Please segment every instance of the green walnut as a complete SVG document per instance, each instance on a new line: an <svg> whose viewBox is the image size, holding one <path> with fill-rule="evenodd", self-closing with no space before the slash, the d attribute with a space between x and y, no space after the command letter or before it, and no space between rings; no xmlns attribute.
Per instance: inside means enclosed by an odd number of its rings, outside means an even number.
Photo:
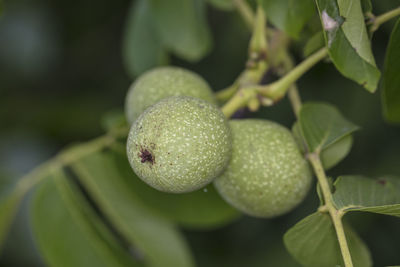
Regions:
<svg viewBox="0 0 400 267"><path fill-rule="evenodd" d="M234 120L230 121L233 139L231 160L225 172L219 177L214 180L214 184L223 198L234 207L251 216L269 218L283 214L291 210L303 200L309 190L312 176L307 162L302 155L291 133L284 127L276 123L267 120L248 119L244 120Z"/></svg>
<svg viewBox="0 0 400 267"><path fill-rule="evenodd" d="M125 107L125 111L128 122L132 124L146 108L156 103L162 99L173 96L190 96L202 99L215 104L217 103L212 90L204 79L195 73L178 67L160 67L149 71L140 76L131 86L126 97Z"/></svg>
<svg viewBox="0 0 400 267"><path fill-rule="evenodd" d="M230 128L226 119L217 106L203 100L191 97L179 96L164 99L144 111L130 128L127 144L127 153L130 164L134 171L144 182L161 191L173 193L181 193L194 191L208 184L225 169L230 159L232 143Z"/></svg>

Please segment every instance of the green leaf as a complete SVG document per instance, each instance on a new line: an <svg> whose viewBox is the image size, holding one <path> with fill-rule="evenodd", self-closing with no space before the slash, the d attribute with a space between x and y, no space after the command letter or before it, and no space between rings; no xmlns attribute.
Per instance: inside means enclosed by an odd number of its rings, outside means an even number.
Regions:
<svg viewBox="0 0 400 267"><path fill-rule="evenodd" d="M150 69L156 66L166 64L168 61L168 56L165 49L162 44L161 39L156 30L153 17L150 11L148 0L140 0L133 3L129 11L125 27L123 43L123 59L127 70L131 77L133 78Z"/></svg>
<svg viewBox="0 0 400 267"><path fill-rule="evenodd" d="M210 51L212 44L210 31L207 24L205 16L205 7L202 0L149 0L155 24L163 42L166 47L178 56L190 61L195 61L199 60L203 57Z"/></svg>
<svg viewBox="0 0 400 267"><path fill-rule="evenodd" d="M329 145L322 148L320 155L321 161L323 166L325 170L328 170L335 166L347 156L351 149L353 141L353 137L349 134L335 141ZM293 136L297 143L301 152L306 154L307 150L307 146L306 142L302 136L301 130L299 126L299 122L296 122L292 128L292 132Z"/></svg>
<svg viewBox="0 0 400 267"><path fill-rule="evenodd" d="M101 121L101 125L103 129L107 132L111 132L115 129L120 129L124 127L128 127L128 124L126 120L125 114L123 109L121 108L122 109L117 109L111 110L107 112L102 116Z"/></svg>
<svg viewBox="0 0 400 267"><path fill-rule="evenodd" d="M307 145L309 152L319 152L334 143L358 129L358 127L343 117L341 113L332 105L323 103L306 103L301 108L299 116L299 123L302 137Z"/></svg>
<svg viewBox="0 0 400 267"><path fill-rule="evenodd" d="M362 10L364 14L367 13L372 12L372 5L371 0L361 0L361 2Z"/></svg>
<svg viewBox="0 0 400 267"><path fill-rule="evenodd" d="M389 43L386 54L384 70L382 80L382 93L383 111L385 119L390 122L395 123L400 123L400 77L399 73L400 67L400 19L398 19L391 34Z"/></svg>
<svg viewBox="0 0 400 267"><path fill-rule="evenodd" d="M320 184L318 182L316 188L316 189L320 204L320 206L321 206L325 205L325 201ZM333 188L333 181L332 177L327 177L327 181L330 189L332 192Z"/></svg>
<svg viewBox="0 0 400 267"><path fill-rule="evenodd" d="M324 35L322 31L318 31L320 32L315 33L307 42L304 47L303 52L303 54L305 58L309 56L321 48L325 46L325 44Z"/></svg>
<svg viewBox="0 0 400 267"><path fill-rule="evenodd" d="M267 16L268 20L273 24L280 29L284 31L293 38L297 39L306 22L311 18L315 11L314 5L312 0L261 0L262 4Z"/></svg>
<svg viewBox="0 0 400 267"><path fill-rule="evenodd" d="M344 266L335 230L329 215L317 212L307 217L299 222L285 233L284 238L285 246L295 259L304 266L311 267L321 267ZM353 263L355 267L365 267L372 266L371 257L367 247L359 237L349 226L345 224L344 228Z"/></svg>
<svg viewBox="0 0 400 267"><path fill-rule="evenodd" d="M386 177L378 179L372 179L360 176L341 176L336 180L334 185L336 190L333 195L334 204L337 208L346 212L349 211L365 211L395 216L400 217L400 179L393 177Z"/></svg>
<svg viewBox="0 0 400 267"><path fill-rule="evenodd" d="M94 200L116 228L120 231L130 244L135 246L142 252L147 263L151 266L192 266L193 264L189 250L183 238L175 227L170 223L150 210L134 193L124 179L130 179L131 177L126 177L125 172L120 170L111 156L109 150L106 151L90 154L71 164L71 166L77 177L84 185Z"/></svg>
<svg viewBox="0 0 400 267"><path fill-rule="evenodd" d="M344 0L316 0L316 1L325 35L325 40L329 53L331 59L338 70L346 77L360 84L371 92L375 91L379 81L380 73L376 66L366 28L360 2L359 0L350 1Z"/></svg>
<svg viewBox="0 0 400 267"><path fill-rule="evenodd" d="M78 192L74 192L62 171L58 170L41 185L35 193L34 200L32 204L33 230L41 252L47 262L51 266L64 267L68 267L72 266L76 267L99 266L109 267L120 266L139 266L134 260L120 245L111 233L94 213L92 209L88 207L88 204Z"/></svg>
<svg viewBox="0 0 400 267"><path fill-rule="evenodd" d="M218 9L225 10L225 11L229 11L234 9L234 0L208 0L206 1L214 7Z"/></svg>
<svg viewBox="0 0 400 267"><path fill-rule="evenodd" d="M297 121L293 124L292 129L292 134L299 148L302 153L306 153L307 151L307 145L305 142L303 137L302 136L301 130L299 126L299 122Z"/></svg>
<svg viewBox="0 0 400 267"><path fill-rule="evenodd" d="M321 160L324 168L326 170L328 170L336 165L347 156L351 149L353 143L353 139L352 135L346 135L346 136L340 139L339 140L323 149L320 155Z"/></svg>
<svg viewBox="0 0 400 267"><path fill-rule="evenodd" d="M17 189L1 197L0 202L0 251L3 245L8 233L10 227L19 207L23 198L25 194L20 190Z"/></svg>

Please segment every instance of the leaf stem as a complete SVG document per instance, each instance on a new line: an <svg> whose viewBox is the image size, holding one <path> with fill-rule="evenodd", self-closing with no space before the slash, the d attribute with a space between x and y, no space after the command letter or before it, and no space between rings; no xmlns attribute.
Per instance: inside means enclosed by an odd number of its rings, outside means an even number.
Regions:
<svg viewBox="0 0 400 267"><path fill-rule="evenodd" d="M221 110L227 118L229 118L240 108L247 106L248 102L252 99L256 97L257 97L257 91L253 89L247 89L243 88L238 91L221 109Z"/></svg>
<svg viewBox="0 0 400 267"><path fill-rule="evenodd" d="M370 32L371 34L377 30L382 24L399 15L400 15L400 7L399 7L395 9L394 9L376 17L372 19L372 25L370 28Z"/></svg>
<svg viewBox="0 0 400 267"><path fill-rule="evenodd" d="M254 13L249 4L244 0L233 0L235 6L239 13L242 17L247 26L251 29L253 29L254 21Z"/></svg>
<svg viewBox="0 0 400 267"><path fill-rule="evenodd" d="M289 89L287 94L294 113L297 119L299 114L302 103L300 95L297 86L294 82ZM286 47L281 53L282 54L281 58L281 62L283 71L285 74L291 71L294 67L294 62L292 58L289 54ZM289 41L288 43L287 41L287 47L288 45Z"/></svg>
<svg viewBox="0 0 400 267"><path fill-rule="evenodd" d="M326 175L324 170L318 153L315 152L308 155L308 158L313 168L316 175L323 194L326 209L328 210L334 226L338 240L342 256L344 261L345 267L353 267L352 259L345 235L343 224L341 219L342 215L340 211L336 209L333 203L332 195Z"/></svg>
<svg viewBox="0 0 400 267"><path fill-rule="evenodd" d="M251 60L263 60L265 57L268 49L267 45L266 30L266 18L264 10L259 4L256 12L256 16L253 23L253 33L250 41L249 48L249 56Z"/></svg>
<svg viewBox="0 0 400 267"><path fill-rule="evenodd" d="M271 84L264 86L260 86L259 90L262 95L270 98L273 100L278 100L282 98L293 83L294 83L303 75L317 63L328 55L328 50L324 47L313 54L306 59L294 68L279 80Z"/></svg>
<svg viewBox="0 0 400 267"><path fill-rule="evenodd" d="M296 85L294 84L293 84L288 91L288 97L294 112L295 116L298 118L302 103L298 89Z"/></svg>
<svg viewBox="0 0 400 267"><path fill-rule="evenodd" d="M238 82L236 82L230 86L215 93L216 99L221 102L224 102L231 98L235 93L237 90L239 86L238 87Z"/></svg>
<svg viewBox="0 0 400 267"><path fill-rule="evenodd" d="M248 101L260 95L270 99L272 103L282 98L286 93L291 86L305 73L313 66L321 60L327 55L327 48L322 48L322 49L310 56L280 79L277 81L271 84L263 86L257 85L251 85L247 87L242 88L221 108L223 113L228 117L231 117L235 112L237 110L247 105ZM297 110L301 107L301 103L298 99L294 99ZM292 97L295 98L294 94L292 91Z"/></svg>

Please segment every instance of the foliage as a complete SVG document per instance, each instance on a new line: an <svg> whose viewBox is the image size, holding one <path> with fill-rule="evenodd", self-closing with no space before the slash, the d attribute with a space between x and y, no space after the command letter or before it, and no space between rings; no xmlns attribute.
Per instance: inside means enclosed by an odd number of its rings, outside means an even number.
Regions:
<svg viewBox="0 0 400 267"><path fill-rule="evenodd" d="M220 52L239 45L240 41L224 43L220 49L217 36L212 33L208 20L215 13L224 16L239 13L252 30L246 66L232 85L216 94L225 117L240 116L240 110L258 111L262 107L274 108L279 106L282 98L287 95L297 120L292 123L292 132L304 157L308 159L317 179L317 194L320 200L318 209L295 224L283 236L284 245L296 261L304 266L373 266L373 254L345 215L355 211L400 217L400 178L392 176L379 176L378 180L359 175L334 175L329 179L326 173L344 160L357 140L356 131L361 129L345 117L353 115L325 102L301 102L296 85L299 79L321 60L331 63L341 75L355 82L371 94L377 90L381 75L372 50L371 39L381 24L400 14L398 7L379 16L373 15L374 5L368 0L347 1L343 0L304 0L260 0L252 5L243 0L169 0L138 0L131 3L127 16L122 45L122 55L127 73L133 79L145 71L160 65L178 62L185 64L207 64L215 49ZM21 178L10 190L3 193L0 199L0 245L4 244L12 222L25 196L32 191L31 206L32 228L39 251L49 266L195 266L197 258L183 229L207 231L223 227L237 220L241 214L222 199L211 184L198 191L182 194L171 194L160 192L143 183L130 168L125 149L128 127L121 113L117 112L102 119L107 132L102 137L64 149L56 156ZM400 19L393 28L387 48L382 76L382 100L384 117L391 123L400 123L400 79L398 73L400 66ZM295 65L293 49L300 49L306 59ZM0 12L7 8L0 3Z"/></svg>

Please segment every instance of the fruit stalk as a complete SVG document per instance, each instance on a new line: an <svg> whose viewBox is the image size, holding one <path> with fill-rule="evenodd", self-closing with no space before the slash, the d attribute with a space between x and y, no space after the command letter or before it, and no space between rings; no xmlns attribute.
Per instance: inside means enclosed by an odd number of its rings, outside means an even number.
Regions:
<svg viewBox="0 0 400 267"><path fill-rule="evenodd" d="M266 19L264 11L262 7L258 5L256 16L253 20L252 32L252 36L250 40L249 46L248 59L246 64L246 68L239 76L232 85L227 88L217 92L216 96L217 100L223 102L229 100L241 87L251 85L255 85L259 83L268 68L267 56L268 46L266 35Z"/></svg>
<svg viewBox="0 0 400 267"><path fill-rule="evenodd" d="M338 210L335 207L333 203L331 190L330 189L326 175L324 170L318 153L315 152L308 155L308 158L313 168L322 191L325 203L325 206L330 215L335 229L339 244L342 256L344 261L345 267L353 267L352 259L345 235L343 224L341 219L343 214Z"/></svg>
<svg viewBox="0 0 400 267"><path fill-rule="evenodd" d="M258 86L257 89L262 95L272 99L273 100L278 100L282 98L293 83L294 83L312 67L317 63L328 55L328 51L326 47L319 50L306 59L294 68L279 80L271 84L263 86Z"/></svg>
<svg viewBox="0 0 400 267"><path fill-rule="evenodd" d="M288 92L288 97L294 113L297 119L299 114L302 103L300 95L298 91L297 85L294 82L289 89ZM281 53L280 60L278 61L282 66L283 73L281 74L285 74L291 71L294 67L294 63L292 58L288 53L287 49L288 49L289 42L286 42L286 44L285 48Z"/></svg>
<svg viewBox="0 0 400 267"><path fill-rule="evenodd" d="M374 18L372 18L372 25L370 28L370 33L372 33L376 31L382 24L399 15L400 15L400 7L397 8L392 10L385 13Z"/></svg>
<svg viewBox="0 0 400 267"><path fill-rule="evenodd" d="M271 84L263 86L251 86L242 88L222 107L222 111L228 118L232 116L238 109L243 107L247 105L248 101L260 95L270 99L272 103L282 98L286 93L291 86L305 73L312 67L321 60L326 57L327 53L328 53L326 48L323 48L318 51L306 59L301 63L294 68L279 80Z"/></svg>
<svg viewBox="0 0 400 267"><path fill-rule="evenodd" d="M227 118L229 118L239 109L248 105L246 104L253 98L257 96L257 94L256 90L250 89L240 89L221 109L221 110Z"/></svg>
<svg viewBox="0 0 400 267"><path fill-rule="evenodd" d="M234 0L233 2L240 15L241 15L247 26L251 29L253 28L254 22L254 14L251 8L248 3L244 0Z"/></svg>

